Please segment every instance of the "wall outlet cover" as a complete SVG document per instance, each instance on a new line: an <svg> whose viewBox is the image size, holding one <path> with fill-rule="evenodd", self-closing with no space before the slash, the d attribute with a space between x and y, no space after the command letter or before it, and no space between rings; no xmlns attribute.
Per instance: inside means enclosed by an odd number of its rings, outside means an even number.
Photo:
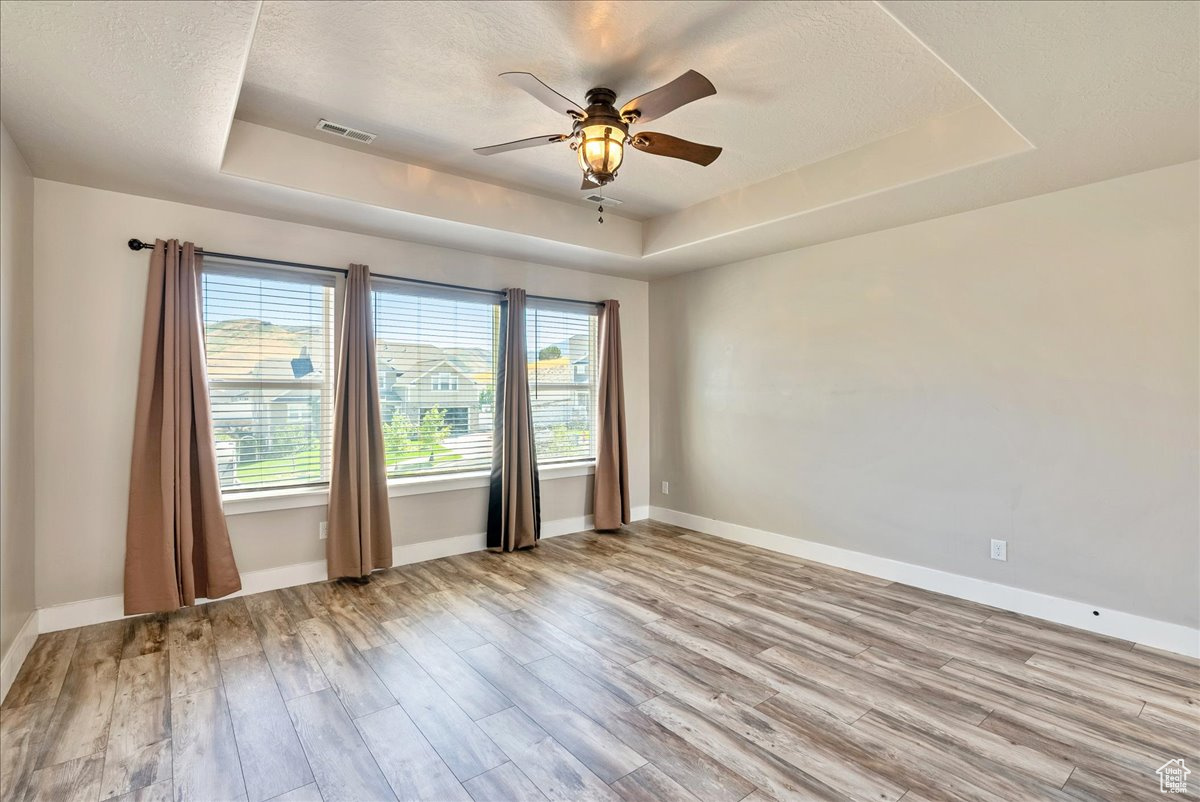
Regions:
<svg viewBox="0 0 1200 802"><path fill-rule="evenodd" d="M665 495L669 494L669 481L662 481L661 486L661 492Z"/></svg>
<svg viewBox="0 0 1200 802"><path fill-rule="evenodd" d="M319 525L319 539L323 540L327 539L328 533L328 522L322 521Z"/></svg>
<svg viewBox="0 0 1200 802"><path fill-rule="evenodd" d="M1007 561L1007 541L1003 540L993 539L991 541L990 557L994 560Z"/></svg>

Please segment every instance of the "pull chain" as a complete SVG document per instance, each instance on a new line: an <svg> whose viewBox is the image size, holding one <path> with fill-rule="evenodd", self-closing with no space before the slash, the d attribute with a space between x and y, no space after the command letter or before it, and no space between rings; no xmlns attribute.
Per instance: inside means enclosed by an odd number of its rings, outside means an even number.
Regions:
<svg viewBox="0 0 1200 802"><path fill-rule="evenodd" d="M598 212L600 216L598 218L598 223L603 225L604 220L602 215L604 210L601 203L598 207Z"/></svg>

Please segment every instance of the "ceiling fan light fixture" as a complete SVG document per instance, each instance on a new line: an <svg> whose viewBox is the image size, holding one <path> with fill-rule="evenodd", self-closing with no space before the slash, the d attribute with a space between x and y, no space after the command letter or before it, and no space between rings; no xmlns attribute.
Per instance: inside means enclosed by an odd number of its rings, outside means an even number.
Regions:
<svg viewBox="0 0 1200 802"><path fill-rule="evenodd" d="M588 177L597 183L604 184L610 182L623 161L624 146L626 135L625 131L610 124L606 123L581 127L580 140L577 150L580 167Z"/></svg>
<svg viewBox="0 0 1200 802"><path fill-rule="evenodd" d="M537 136L474 149L477 154L490 155L552 143L567 143L576 154L583 176L581 190L591 190L614 181L622 164L626 145L650 154L680 159L704 166L711 164L721 154L721 148L699 144L661 133L642 132L630 137L629 126L661 117L674 109L717 92L710 81L691 69L677 79L633 99L618 110L615 106L616 93L604 87L595 87L587 92L585 108L555 91L528 72L505 72L500 76L556 111L563 112L571 119L571 133Z"/></svg>

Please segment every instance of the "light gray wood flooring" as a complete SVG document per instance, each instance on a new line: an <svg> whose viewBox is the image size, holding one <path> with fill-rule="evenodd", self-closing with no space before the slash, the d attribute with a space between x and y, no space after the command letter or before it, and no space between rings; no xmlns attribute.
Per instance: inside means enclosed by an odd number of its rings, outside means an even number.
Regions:
<svg viewBox="0 0 1200 802"><path fill-rule="evenodd" d="M813 799L894 800L1159 799L1157 768L1171 758L1186 758L1200 792L1200 664L1193 660L652 522L640 522L615 535L583 533L545 541L536 550L506 555L483 552L381 571L366 585L320 583L221 601L192 609L41 635L0 709L0 780L5 801L385 800L589 800L759 802Z"/></svg>

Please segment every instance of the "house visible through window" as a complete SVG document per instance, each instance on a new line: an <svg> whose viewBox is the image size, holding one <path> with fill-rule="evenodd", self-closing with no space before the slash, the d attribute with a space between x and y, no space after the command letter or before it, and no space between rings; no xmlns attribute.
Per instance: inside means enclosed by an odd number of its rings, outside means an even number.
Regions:
<svg viewBox="0 0 1200 802"><path fill-rule="evenodd" d="M209 261L202 275L202 307L208 375L220 482L223 492L327 484L330 476L337 304L340 280L331 275L298 269L247 267L234 263ZM492 460L499 305L493 293L427 287L390 281L375 281L372 296L377 368L388 476L395 477L489 469ZM597 318L593 306L533 300L527 310L527 360L535 442L540 464L593 458L595 453Z"/></svg>
<svg viewBox="0 0 1200 802"><path fill-rule="evenodd" d="M206 263L201 281L205 348L220 484L224 491L321 484L329 480L333 385L333 358L335 281L329 275L281 269L243 268L230 264Z"/></svg>
<svg viewBox="0 0 1200 802"><path fill-rule="evenodd" d="M436 289L384 280L375 282L373 296L377 363L388 475L394 477L488 469L491 465L494 418L495 361L499 306L491 293Z"/></svg>
<svg viewBox="0 0 1200 802"><path fill-rule="evenodd" d="M540 464L589 459L595 456L597 313L593 306L531 300L526 310L529 389L537 455Z"/></svg>

